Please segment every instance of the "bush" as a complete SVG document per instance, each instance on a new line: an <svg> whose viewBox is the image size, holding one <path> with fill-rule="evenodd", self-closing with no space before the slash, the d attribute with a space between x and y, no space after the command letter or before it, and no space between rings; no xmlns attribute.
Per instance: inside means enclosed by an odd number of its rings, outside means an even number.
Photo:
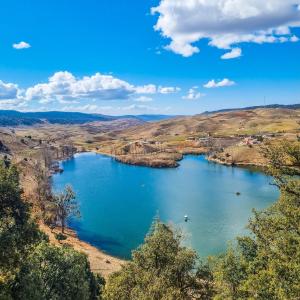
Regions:
<svg viewBox="0 0 300 300"><path fill-rule="evenodd" d="M59 234L55 234L55 238L59 241L62 241L67 239L67 236L61 233L57 233Z"/></svg>
<svg viewBox="0 0 300 300"><path fill-rule="evenodd" d="M96 278L92 273L86 255L80 253L67 246L61 247L52 246L45 242L38 245L28 257L26 261L22 266L20 272L17 277L14 293L13 295L15 299L29 299L33 300L46 299L82 300L97 299L97 295L100 289Z"/></svg>
<svg viewBox="0 0 300 300"><path fill-rule="evenodd" d="M174 233L170 227L158 221L153 224L150 232L147 236L144 244L134 251L132 261L126 264L121 270L110 277L104 292L104 299L111 300L119 300L168 299L180 300L197 299L204 299L202 291L204 281L209 286L209 278L207 275L203 281L200 276L205 272L196 272L197 268L196 264L197 256L194 251L185 247L181 246L182 239L180 234ZM205 295L209 294L213 291L205 287Z"/></svg>

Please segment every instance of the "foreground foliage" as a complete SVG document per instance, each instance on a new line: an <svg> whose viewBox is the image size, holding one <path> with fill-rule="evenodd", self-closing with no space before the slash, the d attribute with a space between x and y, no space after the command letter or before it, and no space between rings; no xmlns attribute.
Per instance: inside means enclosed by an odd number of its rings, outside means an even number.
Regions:
<svg viewBox="0 0 300 300"><path fill-rule="evenodd" d="M104 299L111 300L116 299L125 300L130 299L134 300L185 299L204 299L205 295L210 293L208 283L203 283L199 275L205 275L205 273L196 270L196 262L197 256L194 251L181 246L181 236L173 232L171 228L157 220L153 225L148 235L145 240L145 243L132 254L132 261L125 265L121 271L112 275L105 289ZM207 285L204 291L202 295L202 285Z"/></svg>
<svg viewBox="0 0 300 300"><path fill-rule="evenodd" d="M98 292L95 279L92 273L86 256L76 251L69 247L63 247L59 248L44 242L38 245L34 250L27 258L26 262L22 266L18 275L17 284L14 295L17 299L95 299Z"/></svg>
<svg viewBox="0 0 300 300"><path fill-rule="evenodd" d="M35 222L31 218L29 207L22 200L22 191L19 185L19 178L17 170L14 166L9 166L0 163L0 299L29 299L36 300L45 299L98 299L100 288L101 279L96 278L92 273L86 256L68 247L61 248L50 245L45 235L40 232Z"/></svg>
<svg viewBox="0 0 300 300"><path fill-rule="evenodd" d="M229 249L226 254L215 260L214 270L215 282L217 289L216 299L276 299L280 300L299 299L300 291L300 181L298 175L300 163L300 143L284 143L264 149L264 154L269 160L269 174L274 177L274 184L279 187L281 194L277 202L269 208L261 212L254 211L254 215L250 221L249 226L253 236L238 238L238 245L236 249Z"/></svg>

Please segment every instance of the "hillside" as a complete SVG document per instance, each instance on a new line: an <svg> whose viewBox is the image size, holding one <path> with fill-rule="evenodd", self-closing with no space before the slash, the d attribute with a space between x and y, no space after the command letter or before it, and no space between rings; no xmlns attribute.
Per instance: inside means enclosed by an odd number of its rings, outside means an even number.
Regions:
<svg viewBox="0 0 300 300"><path fill-rule="evenodd" d="M148 123L141 126L131 128L119 133L121 137L127 137L152 138L163 141L182 141L189 137L197 137L206 136L208 133L215 136L245 135L271 133L298 132L300 127L300 109L268 109L260 108L251 110L240 110L225 112L213 113L208 115L202 114L189 117L181 117L154 123Z"/></svg>
<svg viewBox="0 0 300 300"><path fill-rule="evenodd" d="M59 111L37 112L22 112L11 110L0 110L0 126L14 126L27 125L25 126L38 125L47 123L54 124L84 124L94 122L103 122L119 120L135 120L136 124L140 124L144 122L153 122L167 119L176 117L175 116L161 115L142 115L136 116L132 115L116 116L111 116L99 114L91 114L76 112L63 112Z"/></svg>
<svg viewBox="0 0 300 300"><path fill-rule="evenodd" d="M265 109L300 109L300 104L283 105L279 104L270 104L272 105L256 106L252 106L240 108L234 108L224 109L212 111L207 111L202 114L210 114L224 112L228 112L246 110Z"/></svg>
<svg viewBox="0 0 300 300"><path fill-rule="evenodd" d="M102 144L96 147L105 153L114 153L120 161L136 164L145 165L151 165L149 161L154 160L163 153L180 153L208 153L211 159L224 163L249 165L247 164L261 165L265 163L259 152L259 146L262 142L266 142L281 139L296 139L300 132L300 109L274 108L256 108L251 110L237 110L226 112L213 113L208 115L204 114L188 117L181 117L154 123L146 123L140 126L131 127L121 131L114 132L113 136L107 136L108 140L103 137ZM125 145L135 141L142 141L146 143L155 144L158 150L149 157L149 152L142 155L134 152L125 154L120 151ZM173 164L168 161L168 165L176 166L177 165L173 160ZM162 161L162 166L166 166ZM248 142L244 139L250 139Z"/></svg>
<svg viewBox="0 0 300 300"><path fill-rule="evenodd" d="M94 151L115 156L120 161L125 163L159 167L176 167L183 154L190 153L198 154L203 153L208 154L209 158L218 162L230 164L261 165L265 163L259 153L260 143L282 139L296 139L300 132L300 109L276 108L254 108L228 111L184 117L180 117L154 122L145 122L135 118L129 119L121 119L106 121L97 121L81 124L41 124L37 127L31 125L24 128L16 128L16 132L19 137L31 136L36 139L49 140L53 142L63 144L70 140L80 151Z"/></svg>
<svg viewBox="0 0 300 300"><path fill-rule="evenodd" d="M88 114L76 112L61 112L57 111L41 112L21 112L10 110L2 110L0 113L0 126L8 126L29 125L33 125L46 123L55 124L80 124L97 121L110 121L116 118L108 116L102 115L98 115Z"/></svg>

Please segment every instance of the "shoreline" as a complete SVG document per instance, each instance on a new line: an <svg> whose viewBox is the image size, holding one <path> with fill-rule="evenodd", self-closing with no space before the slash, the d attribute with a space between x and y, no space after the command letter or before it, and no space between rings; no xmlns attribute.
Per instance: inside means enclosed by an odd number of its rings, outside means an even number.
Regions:
<svg viewBox="0 0 300 300"><path fill-rule="evenodd" d="M257 163L244 163L240 162L234 163L226 161L222 161L221 159L209 157L210 156L206 156L207 161L222 165L234 167L241 167L248 168L255 167L262 170L267 166L265 164Z"/></svg>
<svg viewBox="0 0 300 300"><path fill-rule="evenodd" d="M126 260L108 254L102 250L98 247L94 246L88 242L78 238L76 230L70 228L66 228L66 232L65 234L68 238L64 241L59 241L55 238L55 234L59 232L59 226L52 230L47 226L43 224L41 227L44 232L48 235L51 242L57 245L67 244L71 245L74 249L86 254L90 262L92 271L96 273L100 273L106 278L112 273L117 271L121 269L122 265L126 264ZM207 161L217 164L234 167L243 167L248 169L252 167L257 167L261 171L263 171L263 165L247 164L234 164L222 161L218 159L214 159L206 155L208 153L181 153L181 157L179 161L183 160L185 156L189 155L193 155L198 156L203 155ZM117 162L129 165L146 167L153 168L165 168L167 169L171 167L161 167L145 165L141 165L133 164L129 162L125 162L116 158L116 157L110 154L97 151L78 151L71 157L66 157L56 162L60 163L73 158L75 154L92 153L107 156L116 160ZM181 166L178 162L176 167ZM54 174L58 173L52 173L51 178Z"/></svg>
<svg viewBox="0 0 300 300"><path fill-rule="evenodd" d="M68 245L72 247L76 250L87 255L92 271L97 274L101 274L106 280L109 276L109 275L120 270L122 266L126 264L126 260L113 256L106 253L102 250L94 246L89 243L78 238L77 234L75 230L66 227L64 235L67 236L67 239L62 241L58 241L55 236L57 234L61 232L59 227L55 227L54 229L50 229L46 224L40 223L39 226L42 231L48 235L50 243L51 243L57 246Z"/></svg>
<svg viewBox="0 0 300 300"><path fill-rule="evenodd" d="M76 250L87 255L92 271L97 274L98 273L102 275L106 279L113 273L119 271L122 267L127 261L124 259L119 258L106 253L98 247L93 246L92 244L79 238L76 231L76 230L66 226L64 235L68 238L62 241L57 240L55 236L56 234L61 233L60 227L56 227L52 229L43 223L40 223L39 226L42 231L47 234L51 243L58 246L67 245L71 246ZM96 153L93 151L77 151L71 156L65 157L55 161L59 164L64 161L71 159L73 159L75 154L92 153ZM54 175L63 173L64 170L59 168L58 171L54 168L50 168L50 178ZM52 183L50 188L53 189Z"/></svg>
<svg viewBox="0 0 300 300"><path fill-rule="evenodd" d="M251 169L252 168L256 168L261 171L264 172L264 168L266 167L266 164L258 163L248 163L238 162L234 163L226 161L222 161L221 159L217 158L212 158L212 157L208 155L208 153L204 151L195 152L183 151L178 153L181 154L181 158L176 160L176 166L156 166L145 164L139 164L132 162L129 161L131 160L126 161L118 158L119 157L108 153L99 151L91 150L92 151L78 152L75 154L86 153L93 153L102 155L107 156L114 159L118 162L129 165L135 166L139 166L153 168L162 169L175 168L180 167L180 163L179 162L183 160L185 156L190 155L200 156L203 155L208 162L210 162L221 165L235 167Z"/></svg>

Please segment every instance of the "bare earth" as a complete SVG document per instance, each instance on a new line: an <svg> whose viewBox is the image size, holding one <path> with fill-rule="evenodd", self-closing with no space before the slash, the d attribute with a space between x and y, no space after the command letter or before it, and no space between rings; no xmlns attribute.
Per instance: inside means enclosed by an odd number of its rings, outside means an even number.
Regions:
<svg viewBox="0 0 300 300"><path fill-rule="evenodd" d="M51 243L58 246L64 244L71 245L74 249L87 255L91 266L91 270L96 273L99 273L106 278L112 273L120 270L122 265L126 264L126 261L109 255L103 252L97 248L89 244L78 239L75 232L69 229L65 229L65 234L67 237L67 239L63 241L59 241L55 238L54 234L60 232L60 228L55 228L57 229L52 230L48 227L42 224L41 223L40 227L49 237Z"/></svg>

